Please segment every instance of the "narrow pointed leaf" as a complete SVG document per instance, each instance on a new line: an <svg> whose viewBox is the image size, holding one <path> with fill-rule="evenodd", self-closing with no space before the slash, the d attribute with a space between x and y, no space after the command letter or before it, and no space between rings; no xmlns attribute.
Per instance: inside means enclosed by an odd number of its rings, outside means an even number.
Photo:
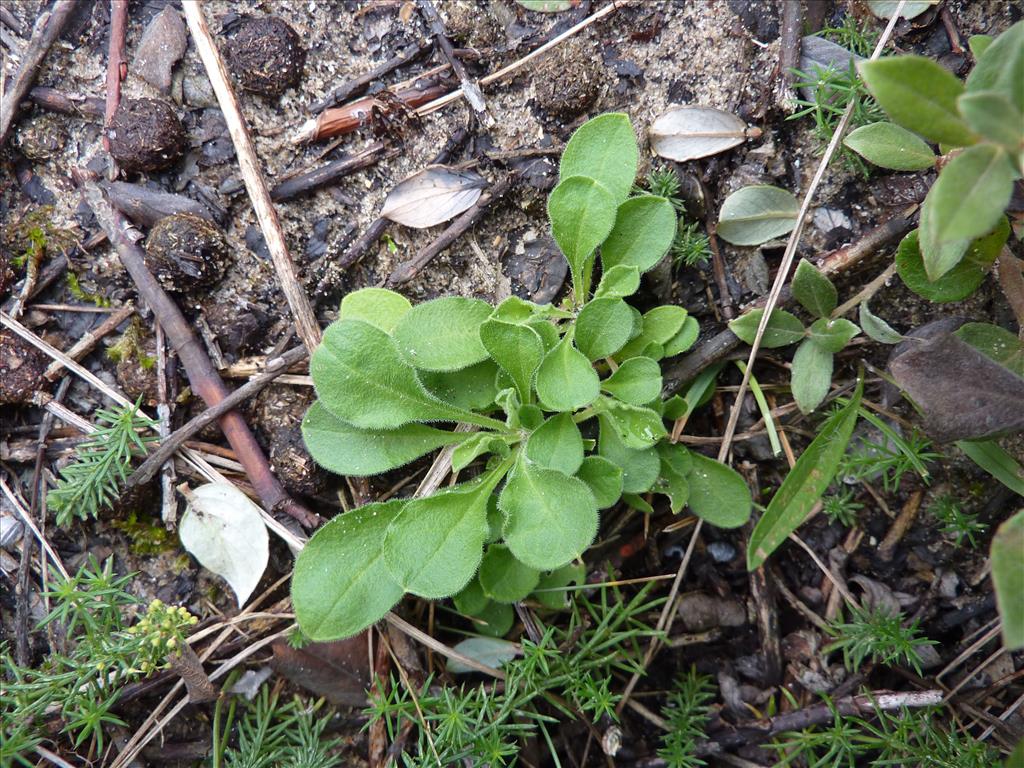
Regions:
<svg viewBox="0 0 1024 768"><path fill-rule="evenodd" d="M1024 554L1024 509L1021 509L999 527L992 541L991 550L992 578L1000 614L1004 644L1007 650L1014 650L1024 646Z"/></svg>
<svg viewBox="0 0 1024 768"><path fill-rule="evenodd" d="M860 326L868 337L880 343L890 345L897 344L904 340L904 336L896 331L884 320L874 315L869 308L868 304L865 302L860 305L859 314Z"/></svg>
<svg viewBox="0 0 1024 768"><path fill-rule="evenodd" d="M859 382L853 398L824 424L818 435L806 449L773 497L767 509L755 526L748 545L747 560L748 569L753 570L761 566L767 559L805 520L833 479L852 435L862 395L862 383Z"/></svg>
<svg viewBox="0 0 1024 768"><path fill-rule="evenodd" d="M809 413L818 407L828 394L833 368L833 353L813 340L808 338L799 345L793 359L791 374L791 388L793 396L802 413Z"/></svg>
<svg viewBox="0 0 1024 768"><path fill-rule="evenodd" d="M967 79L966 88L969 93L976 93L990 91L1000 93L1014 105L1018 113L1024 113L1024 88L1020 87L1024 80L1024 23L1018 21L989 43L984 50L976 53L977 63Z"/></svg>

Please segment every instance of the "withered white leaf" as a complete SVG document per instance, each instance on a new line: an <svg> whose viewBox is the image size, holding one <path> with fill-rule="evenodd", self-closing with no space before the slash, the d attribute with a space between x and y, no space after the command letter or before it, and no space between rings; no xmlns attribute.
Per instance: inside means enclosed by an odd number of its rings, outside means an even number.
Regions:
<svg viewBox="0 0 1024 768"><path fill-rule="evenodd" d="M259 509L248 497L232 484L222 482L205 484L185 494L188 501L188 507L179 524L179 536L183 545L199 562L203 567L224 578L235 592L239 607L243 606L255 589L267 566L269 555L268 534Z"/></svg>
<svg viewBox="0 0 1024 768"><path fill-rule="evenodd" d="M455 170L445 166L438 165L427 167L402 181L391 190L386 199L381 213L382 217L403 225L418 229L430 227L448 221L474 205L487 185L487 180L473 171Z"/></svg>
<svg viewBox="0 0 1024 768"><path fill-rule="evenodd" d="M699 106L674 106L654 120L649 130L650 145L658 156L677 161L687 161L723 152L744 142L748 135L746 123L738 117L730 113L716 108Z"/></svg>

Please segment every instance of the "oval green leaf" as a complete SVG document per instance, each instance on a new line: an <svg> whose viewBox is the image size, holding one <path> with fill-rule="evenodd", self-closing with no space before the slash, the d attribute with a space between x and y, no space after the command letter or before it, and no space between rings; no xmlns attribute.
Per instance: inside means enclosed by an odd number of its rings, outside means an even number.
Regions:
<svg viewBox="0 0 1024 768"><path fill-rule="evenodd" d="M616 205L628 199L637 172L638 158L637 143L629 117L623 113L606 113L590 120L579 127L567 143L560 162L560 181L577 175L594 179L610 192Z"/></svg>
<svg viewBox="0 0 1024 768"><path fill-rule="evenodd" d="M569 263L574 289L579 302L585 301L589 288L595 250L605 240L615 223L617 203L612 194L598 181L584 176L570 176L559 183L549 196L547 206L553 237Z"/></svg>
<svg viewBox="0 0 1024 768"><path fill-rule="evenodd" d="M560 471L568 475L574 475L583 463L584 447L581 434L570 413L560 413L548 419L529 436L526 443L525 454L528 459L540 466Z"/></svg>
<svg viewBox="0 0 1024 768"><path fill-rule="evenodd" d="M525 599L538 585L540 578L540 572L521 563L511 552L507 546L500 544L492 544L488 548L481 561L478 579L482 590L487 597L497 602L511 604Z"/></svg>
<svg viewBox="0 0 1024 768"><path fill-rule="evenodd" d="M833 353L813 340L808 338L799 345L793 359L791 373L791 388L793 396L801 412L806 414L818 407L828 394L833 368Z"/></svg>
<svg viewBox="0 0 1024 768"><path fill-rule="evenodd" d="M338 319L353 319L362 320L388 333L392 331L399 321L412 307L408 299L396 292L384 288L368 287L349 293L342 299L338 314Z"/></svg>
<svg viewBox="0 0 1024 768"><path fill-rule="evenodd" d="M291 589L292 601L300 628L307 636L316 641L330 641L352 636L379 620L401 599L403 591L385 566L381 544L388 526L401 510L406 500L394 500L383 503L372 503L335 517L313 534L296 560L292 576Z"/></svg>
<svg viewBox="0 0 1024 768"><path fill-rule="evenodd" d="M579 479L554 470L542 468L527 461L520 461L499 496L499 506L506 516L504 535L505 541L512 553L520 562L539 570L555 569L582 555L596 535L598 526L597 506L589 487Z"/></svg>
<svg viewBox="0 0 1024 768"><path fill-rule="evenodd" d="M312 458L321 466L337 474L349 476L366 476L379 474L404 465L438 448L462 442L469 437L468 433L449 432L421 424L411 423L393 430L372 430L355 427L337 418L319 402L314 402L304 416L301 427L304 443Z"/></svg>
<svg viewBox="0 0 1024 768"><path fill-rule="evenodd" d="M482 557L484 543L488 533L487 516L487 500L497 481L495 474L484 481L438 491L434 495L409 501L389 525L383 543L384 559L392 578L408 592L430 599L440 599L458 593L465 587L476 572Z"/></svg>
<svg viewBox="0 0 1024 768"><path fill-rule="evenodd" d="M694 451L690 451L692 470L687 478L689 486L688 506L695 515L720 528L735 528L744 525L750 517L752 506L752 499L749 487L741 475L730 467Z"/></svg>
<svg viewBox="0 0 1024 768"><path fill-rule="evenodd" d="M596 360L612 354L617 351L629 340L633 326L633 314L629 306L623 300L615 298L601 298L588 302L578 314L575 331L575 342L578 349L590 360Z"/></svg>
<svg viewBox="0 0 1024 768"><path fill-rule="evenodd" d="M720 211L717 232L722 238L733 245L746 246L759 245L790 232L795 225L800 206L795 197L787 191L770 185L754 185L741 188L727 197Z"/></svg>
<svg viewBox="0 0 1024 768"><path fill-rule="evenodd" d="M413 421L461 421L491 428L502 428L501 422L446 404L429 393L420 382L414 369L404 361L390 336L381 329L360 320L347 319L334 322L325 330L322 342L311 357L310 372L320 401L335 416L357 427L373 429L392 429Z"/></svg>
<svg viewBox="0 0 1024 768"><path fill-rule="evenodd" d="M915 55L905 55L859 62L858 69L869 90L893 121L931 141L959 147L973 143L975 137L957 111L956 100L965 88L954 75L931 59Z"/></svg>
<svg viewBox="0 0 1024 768"><path fill-rule="evenodd" d="M600 380L590 361L573 346L571 334L566 334L554 349L547 353L537 372L536 389L539 400L548 409L556 411L571 411L585 407L596 399L600 391Z"/></svg>
<svg viewBox="0 0 1024 768"><path fill-rule="evenodd" d="M601 246L601 261L606 270L619 265L636 266L642 273L650 270L663 258L671 246L676 234L676 218L675 209L667 199L650 194L628 199L619 206L614 227Z"/></svg>
<svg viewBox="0 0 1024 768"><path fill-rule="evenodd" d="M395 342L406 361L415 368L428 371L453 371L469 367L486 359L487 353L480 340L479 328L490 316L493 310L490 304L480 300L454 296L432 300L416 305L401 318L393 332Z"/></svg>
<svg viewBox="0 0 1024 768"><path fill-rule="evenodd" d="M960 301L974 292L981 284L992 267L1008 237L1010 229L1007 219L1003 218L992 233L973 242L960 262L952 269L937 280L929 281L919 247L919 230L914 230L906 235L898 247L896 259L897 273L909 289L924 298L937 303Z"/></svg>
<svg viewBox="0 0 1024 768"><path fill-rule="evenodd" d="M624 361L614 373L602 382L602 389L622 401L633 405L642 406L657 398L661 392L662 384L661 369L657 362L647 357L635 357Z"/></svg>
<svg viewBox="0 0 1024 768"><path fill-rule="evenodd" d="M933 167L936 157L934 152L920 137L900 126L887 122L879 122L860 127L851 132L844 140L844 145L857 153L876 166L899 171L925 170Z"/></svg>
<svg viewBox="0 0 1024 768"><path fill-rule="evenodd" d="M523 403L529 403L532 399L532 387L533 377L544 356L543 343L538 333L530 326L489 319L480 328L480 338L485 348L492 358L512 379Z"/></svg>
<svg viewBox="0 0 1024 768"><path fill-rule="evenodd" d="M793 314L781 309L774 309L768 321L765 332L762 337L761 348L777 348L791 345L803 339L805 335L805 330L801 321ZM760 308L753 310L730 322L728 327L738 338L748 344L753 345L757 331L765 310Z"/></svg>

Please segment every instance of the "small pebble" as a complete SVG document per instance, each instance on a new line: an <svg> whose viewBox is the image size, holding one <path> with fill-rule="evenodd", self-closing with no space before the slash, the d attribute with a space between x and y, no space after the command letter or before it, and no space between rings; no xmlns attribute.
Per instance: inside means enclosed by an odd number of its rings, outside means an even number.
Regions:
<svg viewBox="0 0 1024 768"><path fill-rule="evenodd" d="M710 543L707 547L708 553L716 563L726 563L732 561L736 556L736 549L732 544L719 541Z"/></svg>

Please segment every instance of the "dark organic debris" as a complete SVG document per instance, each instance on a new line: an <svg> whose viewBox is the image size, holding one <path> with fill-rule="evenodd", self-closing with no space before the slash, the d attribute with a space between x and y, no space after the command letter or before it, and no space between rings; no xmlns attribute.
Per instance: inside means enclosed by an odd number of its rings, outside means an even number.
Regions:
<svg viewBox="0 0 1024 768"><path fill-rule="evenodd" d="M351 706L363 706L366 702L366 688L370 681L369 664L365 632L345 640L322 643L312 643L301 649L294 649L284 642L277 642L272 645L274 655L270 663L275 672L284 676L296 684L326 698L333 703Z"/></svg>
<svg viewBox="0 0 1024 768"><path fill-rule="evenodd" d="M179 213L161 219L150 232L146 242L146 265L167 291L185 292L210 286L223 276L228 255L227 243L219 229L208 220L190 213Z"/></svg>
<svg viewBox="0 0 1024 768"><path fill-rule="evenodd" d="M504 260L503 270L512 283L512 292L519 296L541 304L552 301L562 287L568 270L566 261L549 235L538 236L535 231L526 231L512 247Z"/></svg>
<svg viewBox="0 0 1024 768"><path fill-rule="evenodd" d="M301 77L306 55L299 36L292 27L277 16L244 19L230 34L226 52L229 67L238 82L244 89L269 96L277 96L298 83Z"/></svg>
<svg viewBox="0 0 1024 768"><path fill-rule="evenodd" d="M908 348L890 361L890 370L898 384L923 410L925 431L938 442L985 438L1024 429L1024 380L951 333L942 333L924 342L907 342Z"/></svg>
<svg viewBox="0 0 1024 768"><path fill-rule="evenodd" d="M0 404L26 403L41 385L43 376L50 359L41 351L9 330L1 330L0 335Z"/></svg>
<svg viewBox="0 0 1024 768"><path fill-rule="evenodd" d="M151 171L166 167L176 161L184 153L186 138L184 127L172 107L163 101L151 99L123 100L115 114L109 130L110 152L119 165L130 171Z"/></svg>

